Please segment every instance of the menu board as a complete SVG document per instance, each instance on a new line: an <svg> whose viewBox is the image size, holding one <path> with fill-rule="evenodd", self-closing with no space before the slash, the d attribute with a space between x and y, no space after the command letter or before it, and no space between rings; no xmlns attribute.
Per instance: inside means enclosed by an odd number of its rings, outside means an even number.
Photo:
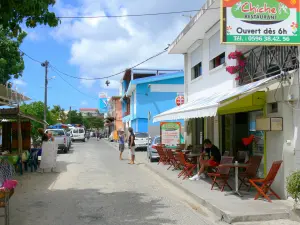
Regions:
<svg viewBox="0 0 300 225"><path fill-rule="evenodd" d="M42 147L42 151L40 167L42 169L51 169L56 167L56 166L57 153L58 147L56 143L51 141L47 141L49 142L43 142Z"/></svg>
<svg viewBox="0 0 300 225"><path fill-rule="evenodd" d="M160 125L161 140L161 144L163 144L167 147L175 147L179 144L180 144L181 125L181 123L179 122L161 122Z"/></svg>

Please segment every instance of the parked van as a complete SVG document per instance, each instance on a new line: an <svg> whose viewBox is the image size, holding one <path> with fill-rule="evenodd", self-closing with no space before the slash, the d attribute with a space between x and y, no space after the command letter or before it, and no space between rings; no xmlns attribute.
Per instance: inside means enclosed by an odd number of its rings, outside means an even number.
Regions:
<svg viewBox="0 0 300 225"><path fill-rule="evenodd" d="M84 128L73 128L72 130L71 128L70 134L71 132L71 137L73 142L75 141L79 141L77 140L85 142L86 141L85 130Z"/></svg>

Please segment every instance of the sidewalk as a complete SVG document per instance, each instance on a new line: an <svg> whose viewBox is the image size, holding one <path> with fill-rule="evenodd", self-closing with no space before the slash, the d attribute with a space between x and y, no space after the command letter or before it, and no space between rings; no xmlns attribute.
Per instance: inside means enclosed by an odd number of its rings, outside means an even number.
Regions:
<svg viewBox="0 0 300 225"><path fill-rule="evenodd" d="M291 217L291 213L293 206L292 202L287 200L275 200L271 203L261 200L254 200L254 192L247 193L247 191L242 198L234 195L224 196L228 191L221 192L217 189L211 190L211 180L208 178L203 180L197 181L182 180L181 178L177 178L178 171L167 170L168 166L161 165L157 165L157 163L150 163L146 158L146 152L138 152L136 156L137 163L143 163L149 169L191 196L204 206L221 218L222 221L229 223L253 221L265 221L283 219L288 219ZM115 149L119 145L116 143L110 143Z"/></svg>

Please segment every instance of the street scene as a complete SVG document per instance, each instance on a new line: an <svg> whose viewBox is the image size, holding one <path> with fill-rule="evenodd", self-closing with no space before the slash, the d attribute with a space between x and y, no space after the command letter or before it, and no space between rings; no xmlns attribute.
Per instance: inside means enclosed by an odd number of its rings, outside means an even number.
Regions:
<svg viewBox="0 0 300 225"><path fill-rule="evenodd" d="M300 0L190 0L185 2L178 0L148 1L126 0L28 0L24 1L0 0L0 225L29 225L33 224L54 225L124 225L176 224L207 225L293 225L300 224L300 73L299 69L300 21Z"/></svg>
<svg viewBox="0 0 300 225"><path fill-rule="evenodd" d="M138 152L137 157L139 161L135 167L130 167L128 156L121 162L118 157L118 150L105 139L98 142L95 138L86 143L75 143L68 154L59 155L55 172L35 173L28 173L21 177L14 197L11 200L11 224L31 224L36 223L48 225L73 224L77 225L88 224L105 224L109 225L118 224L197 224L206 225L223 224L219 218L197 202L192 195L188 195L182 190L161 178L145 167L145 152ZM296 224L298 223L282 219L275 222L277 224ZM240 224L271 224L275 221L246 223L235 223Z"/></svg>

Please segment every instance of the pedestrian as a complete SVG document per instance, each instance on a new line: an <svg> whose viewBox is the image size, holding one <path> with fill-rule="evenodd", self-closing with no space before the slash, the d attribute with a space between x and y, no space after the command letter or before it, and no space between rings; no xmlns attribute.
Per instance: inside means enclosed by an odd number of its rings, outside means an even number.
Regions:
<svg viewBox="0 0 300 225"><path fill-rule="evenodd" d="M121 127L121 129L119 129L119 134L118 132L119 140L119 146L120 156L119 156L121 161L122 160L123 160L122 156L125 146L125 138L124 131Z"/></svg>
<svg viewBox="0 0 300 225"><path fill-rule="evenodd" d="M129 133L128 144L131 156L131 160L129 164L133 165L135 160L135 136L132 128L130 126L128 129Z"/></svg>
<svg viewBox="0 0 300 225"><path fill-rule="evenodd" d="M198 180L201 178L205 179L204 178L206 177L204 173L206 167L215 167L219 165L221 160L221 157L220 150L214 145L212 143L209 139L205 139L203 143L204 143L204 147L205 151L201 154L200 159L200 169L198 173L189 180ZM204 160L204 157L205 153L209 155L209 160Z"/></svg>
<svg viewBox="0 0 300 225"><path fill-rule="evenodd" d="M99 139L100 133L98 129L96 132L97 141L99 141Z"/></svg>

